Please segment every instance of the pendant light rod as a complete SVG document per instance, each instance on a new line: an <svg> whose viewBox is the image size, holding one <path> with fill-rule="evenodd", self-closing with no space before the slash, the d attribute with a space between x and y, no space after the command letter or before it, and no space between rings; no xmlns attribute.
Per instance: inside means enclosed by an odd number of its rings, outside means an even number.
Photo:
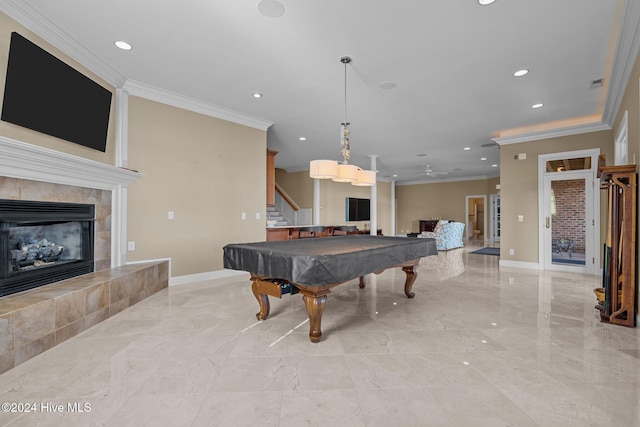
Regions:
<svg viewBox="0 0 640 427"><path fill-rule="evenodd" d="M344 64L344 120L343 125L347 126L351 124L347 121L347 64L351 63L351 59L349 56L345 56L341 58L340 62Z"/></svg>
<svg viewBox="0 0 640 427"><path fill-rule="evenodd" d="M364 170L354 165L349 164L350 154L350 143L349 139L350 135L349 124L347 114L347 64L351 63L352 59L348 56L344 56L339 60L344 66L344 121L341 125L340 136L342 161L340 162L333 160L312 160L310 163L310 177L316 179L331 179L336 182L348 182L356 186L374 186L376 183L376 174L375 170Z"/></svg>

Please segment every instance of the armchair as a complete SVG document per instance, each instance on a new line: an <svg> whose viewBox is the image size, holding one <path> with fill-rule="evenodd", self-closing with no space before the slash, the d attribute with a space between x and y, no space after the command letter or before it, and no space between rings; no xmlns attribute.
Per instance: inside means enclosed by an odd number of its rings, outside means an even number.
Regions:
<svg viewBox="0 0 640 427"><path fill-rule="evenodd" d="M464 246L462 240L465 224L459 222L440 220L436 226L433 232L424 231L416 237L423 238L436 238L437 250L447 250Z"/></svg>

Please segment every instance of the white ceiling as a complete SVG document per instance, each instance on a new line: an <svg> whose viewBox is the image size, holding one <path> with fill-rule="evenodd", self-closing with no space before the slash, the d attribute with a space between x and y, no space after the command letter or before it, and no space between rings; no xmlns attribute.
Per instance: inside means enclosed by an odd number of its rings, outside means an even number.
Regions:
<svg viewBox="0 0 640 427"><path fill-rule="evenodd" d="M396 173L398 182L499 176L499 146L486 147L495 137L526 138L532 131L557 132L558 122L581 125L576 129L609 127L611 110L617 108L611 91L625 91L614 69L620 62L619 29L636 32L624 19L633 7L622 0L497 0L492 6L479 6L476 0L280 0L285 14L275 19L259 13L257 0L109 0L0 0L1 9L117 86L151 88L273 125L268 128L268 148L279 151L275 166L292 171L306 170L312 158L340 159L339 125L344 119L344 66L339 59L346 54L353 59L347 70L348 119L351 123L352 163L368 169L371 155L376 155L380 179L387 179ZM449 174L430 178L423 173L427 165ZM123 39L133 45L131 52L117 49L112 42ZM522 67L531 70L526 77L516 78L511 74ZM590 81L605 78L603 87L590 89ZM386 81L398 85L391 90L379 87ZM277 4L277 0L262 0L266 6ZM252 91L265 95L260 99L252 98ZM529 108L535 103L545 103L541 109Z"/></svg>

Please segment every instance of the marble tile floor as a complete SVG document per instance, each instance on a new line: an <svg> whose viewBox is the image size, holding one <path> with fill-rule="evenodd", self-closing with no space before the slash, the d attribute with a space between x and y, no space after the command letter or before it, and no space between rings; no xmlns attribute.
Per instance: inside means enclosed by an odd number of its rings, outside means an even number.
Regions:
<svg viewBox="0 0 640 427"><path fill-rule="evenodd" d="M271 298L271 316L264 322L256 322L258 306L250 290L248 275L173 287L164 290L0 376L0 401L9 403L0 414L0 425L21 426L388 426L640 426L640 334L639 330L600 323L594 306L599 277L499 268L497 256L468 254L483 244L469 242L465 248L442 252L421 262L413 301L403 295L404 274L399 268L368 276L367 288L360 291L356 281L337 287L328 298L323 320L323 339L318 345L309 342L306 311L299 295Z"/></svg>

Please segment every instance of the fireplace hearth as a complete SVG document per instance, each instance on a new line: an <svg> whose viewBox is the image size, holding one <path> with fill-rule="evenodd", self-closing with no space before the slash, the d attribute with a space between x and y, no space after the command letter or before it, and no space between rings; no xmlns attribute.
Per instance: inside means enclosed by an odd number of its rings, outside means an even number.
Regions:
<svg viewBox="0 0 640 427"><path fill-rule="evenodd" d="M15 200L0 200L0 297L52 283L94 271L94 234L95 206L91 204L84 204Z"/></svg>

